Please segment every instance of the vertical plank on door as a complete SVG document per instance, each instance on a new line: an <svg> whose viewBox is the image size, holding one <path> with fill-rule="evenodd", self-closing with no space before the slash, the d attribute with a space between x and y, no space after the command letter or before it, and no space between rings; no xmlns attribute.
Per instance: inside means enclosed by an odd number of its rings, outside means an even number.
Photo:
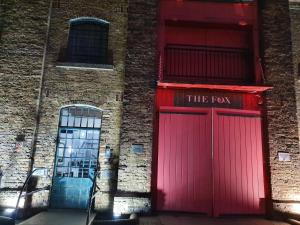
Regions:
<svg viewBox="0 0 300 225"><path fill-rule="evenodd" d="M158 166L157 189L157 210L176 211L196 212L212 214L212 202L211 145L211 121L210 114L206 113L196 114L170 113L161 113L159 120Z"/></svg>
<svg viewBox="0 0 300 225"><path fill-rule="evenodd" d="M256 115L244 113L243 114L225 113L220 113L216 112L214 115L214 132L213 136L214 148L213 170L214 176L214 215L227 214L264 214L264 205L261 201L265 196L264 190L263 173L262 143L261 124L261 118Z"/></svg>

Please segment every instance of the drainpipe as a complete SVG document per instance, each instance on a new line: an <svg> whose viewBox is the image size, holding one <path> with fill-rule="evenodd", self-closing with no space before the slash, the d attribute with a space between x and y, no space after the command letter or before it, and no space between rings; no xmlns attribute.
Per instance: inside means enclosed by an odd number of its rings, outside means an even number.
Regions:
<svg viewBox="0 0 300 225"><path fill-rule="evenodd" d="M1 189L1 185L3 174L3 172L1 166L0 167L0 187Z"/></svg>
<svg viewBox="0 0 300 225"><path fill-rule="evenodd" d="M32 172L34 164L34 160L36 149L37 138L39 129L40 118L41 108L43 90L43 86L45 77L45 67L46 59L47 47L49 40L49 35L51 19L53 3L53 0L50 0L48 16L47 23L47 27L43 52L42 66L41 71L41 77L39 86L39 90L36 108L35 113L36 118L34 131L33 133L33 137L31 145L31 149L30 160L29 169L28 173L30 174Z"/></svg>

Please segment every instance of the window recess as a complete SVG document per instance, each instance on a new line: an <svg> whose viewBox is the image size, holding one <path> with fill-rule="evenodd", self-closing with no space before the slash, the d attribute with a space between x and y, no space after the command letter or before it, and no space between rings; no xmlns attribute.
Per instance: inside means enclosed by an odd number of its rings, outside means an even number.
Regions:
<svg viewBox="0 0 300 225"><path fill-rule="evenodd" d="M106 21L94 18L78 18L70 21L70 27L67 47L61 50L59 57L59 62L68 63L75 65L82 64L101 64L105 65L112 64L112 54L108 47L108 43L109 23Z"/></svg>

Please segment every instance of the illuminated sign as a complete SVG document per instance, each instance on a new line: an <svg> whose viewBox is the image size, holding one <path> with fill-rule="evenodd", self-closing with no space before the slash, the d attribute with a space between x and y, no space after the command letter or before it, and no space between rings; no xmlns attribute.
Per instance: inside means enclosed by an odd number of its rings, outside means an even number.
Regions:
<svg viewBox="0 0 300 225"><path fill-rule="evenodd" d="M197 90L177 90L175 96L175 106L190 107L209 107L230 108L243 108L243 95L241 94L233 93L211 92L205 92Z"/></svg>

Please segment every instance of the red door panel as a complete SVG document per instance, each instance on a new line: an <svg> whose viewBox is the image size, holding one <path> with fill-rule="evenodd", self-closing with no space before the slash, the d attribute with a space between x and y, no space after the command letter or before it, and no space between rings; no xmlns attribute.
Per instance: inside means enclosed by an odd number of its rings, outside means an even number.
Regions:
<svg viewBox="0 0 300 225"><path fill-rule="evenodd" d="M157 190L157 210L177 211L198 212L212 214L212 191L211 156L211 116L209 112L195 114L171 113L161 113L159 125L158 167Z"/></svg>
<svg viewBox="0 0 300 225"><path fill-rule="evenodd" d="M158 159L157 198L157 210L174 211L199 212L217 216L224 214L265 214L265 209L264 198L265 200L263 165L261 122L260 114L257 112L242 110L221 109L203 110L198 113L194 110L186 114L178 109L176 113L165 112L160 114L159 127Z"/></svg>
<svg viewBox="0 0 300 225"><path fill-rule="evenodd" d="M259 115L242 112L242 114L235 114L228 110L224 112L215 112L213 116L213 158L214 190L214 215L227 214L264 214L264 207L263 200L265 197L263 175L262 141L261 126L261 119Z"/></svg>

